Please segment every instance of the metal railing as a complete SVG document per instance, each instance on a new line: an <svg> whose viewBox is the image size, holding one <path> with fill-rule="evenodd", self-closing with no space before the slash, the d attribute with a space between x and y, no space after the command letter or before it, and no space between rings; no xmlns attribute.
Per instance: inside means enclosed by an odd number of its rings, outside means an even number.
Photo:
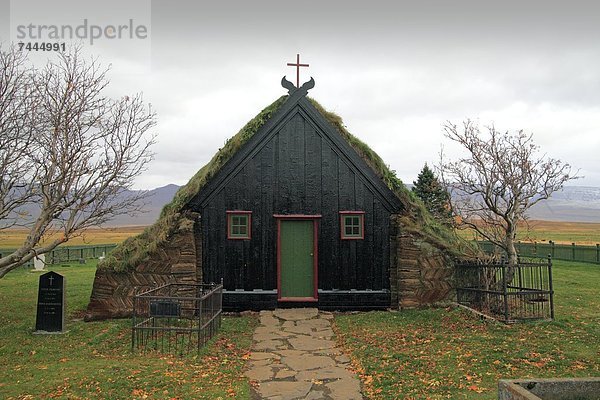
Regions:
<svg viewBox="0 0 600 400"><path fill-rule="evenodd" d="M191 284L172 283L151 289L145 289L134 296L133 303L132 332L132 351L138 350L142 352L153 351L183 355L193 350L198 351L217 333L221 325L223 284Z"/></svg>
<svg viewBox="0 0 600 400"><path fill-rule="evenodd" d="M549 254L554 259L558 260L573 261L600 264L600 244L592 245L577 245L576 243L566 244L557 244L550 240L548 243L526 242L517 242L515 245L517 252L521 257L544 257ZM493 244L487 241L478 241L479 246L487 253L500 253L499 249Z"/></svg>
<svg viewBox="0 0 600 400"><path fill-rule="evenodd" d="M527 262L520 259L516 265L511 265L504 260L496 263L466 262L455 264L455 272L457 299L458 303L498 320L508 323L531 319L554 319L554 294L552 280L552 263L549 256L547 261Z"/></svg>

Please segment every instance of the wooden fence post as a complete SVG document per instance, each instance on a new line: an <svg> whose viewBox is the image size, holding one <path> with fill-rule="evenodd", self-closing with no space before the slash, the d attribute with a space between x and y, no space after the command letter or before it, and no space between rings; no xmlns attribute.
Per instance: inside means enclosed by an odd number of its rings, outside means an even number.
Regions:
<svg viewBox="0 0 600 400"><path fill-rule="evenodd" d="M600 244L597 243L596 246L596 262L599 263L600 263Z"/></svg>
<svg viewBox="0 0 600 400"><path fill-rule="evenodd" d="M575 251L576 245L573 241L572 246L572 261L575 261Z"/></svg>

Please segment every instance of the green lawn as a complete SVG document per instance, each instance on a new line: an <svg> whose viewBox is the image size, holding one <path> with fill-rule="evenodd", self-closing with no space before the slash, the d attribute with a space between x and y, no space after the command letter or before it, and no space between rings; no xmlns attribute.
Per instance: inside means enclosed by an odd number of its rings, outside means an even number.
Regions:
<svg viewBox="0 0 600 400"><path fill-rule="evenodd" d="M336 316L338 339L350 354L356 369L362 376L366 394L373 399L439 399L446 398L497 399L497 380L503 378L544 377L600 376L600 267L596 265L556 261L554 269L555 307L556 317L555 322L533 322L510 325L482 321L468 312L453 308L403 311L399 312L375 312Z"/></svg>
<svg viewBox="0 0 600 400"><path fill-rule="evenodd" d="M0 280L0 342L0 399L77 398L120 399L164 398L189 399L248 398L250 384L240 375L244 365L244 356L249 351L255 319L251 317L230 317L224 319L221 332L201 354L180 358L153 354L145 356L131 353L131 323L129 319L87 323L78 320L87 304L95 270L95 265L50 268L67 278L67 333L63 335L33 335L37 294L38 275L24 270L15 271Z"/></svg>
<svg viewBox="0 0 600 400"><path fill-rule="evenodd" d="M338 338L353 359L356 370L361 374L367 395L374 399L496 398L497 380L501 378L600 375L600 267L590 264L556 262L554 270L555 284L556 321L520 324L510 326L484 322L461 310L445 309L339 314L335 319ZM87 323L77 320L88 301L94 272L94 265L53 268L67 278L68 334L45 336L33 335L38 275L24 270L17 271L0 280L0 379L0 399L79 398L141 399L146 398L237 398L249 398L249 384L241 375L256 321L254 317L224 318L222 331L199 356L180 357L131 354L130 349L130 320L121 320Z"/></svg>

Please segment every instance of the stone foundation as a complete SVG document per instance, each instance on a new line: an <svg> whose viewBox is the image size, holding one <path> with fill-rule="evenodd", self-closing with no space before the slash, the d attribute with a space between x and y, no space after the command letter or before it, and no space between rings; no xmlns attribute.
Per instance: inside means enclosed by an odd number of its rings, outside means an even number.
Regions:
<svg viewBox="0 0 600 400"><path fill-rule="evenodd" d="M202 281L201 268L196 268L197 260L197 249L194 237L194 229L188 229L177 232L167 242L151 254L148 261L136 267L134 271L120 273L110 270L97 269L92 292L84 320L96 320L100 319L130 317L132 312L134 291L158 286L168 283L177 282L191 284Z"/></svg>

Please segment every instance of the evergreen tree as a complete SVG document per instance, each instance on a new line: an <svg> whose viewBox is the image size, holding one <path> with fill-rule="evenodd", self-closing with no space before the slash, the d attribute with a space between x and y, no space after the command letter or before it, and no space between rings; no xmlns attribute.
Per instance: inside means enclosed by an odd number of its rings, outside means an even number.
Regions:
<svg viewBox="0 0 600 400"><path fill-rule="evenodd" d="M412 190L424 203L426 207L436 219L444 224L450 225L452 222L452 218L450 206L450 200L448 192L441 184L431 169L430 169L426 163L418 176L417 181L413 181L414 186L413 186Z"/></svg>

